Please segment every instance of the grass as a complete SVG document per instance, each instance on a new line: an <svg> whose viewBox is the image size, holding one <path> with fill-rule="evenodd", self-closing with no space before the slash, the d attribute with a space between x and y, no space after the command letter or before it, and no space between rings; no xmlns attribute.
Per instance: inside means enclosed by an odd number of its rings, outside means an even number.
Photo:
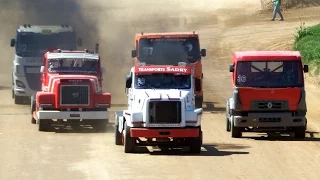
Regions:
<svg viewBox="0 0 320 180"><path fill-rule="evenodd" d="M301 28L298 28L296 33L295 35L294 50L300 51L302 57L305 64L309 64L311 70L316 70L314 71L317 75L320 74L320 24L314 26L306 27L305 26L303 22L300 27Z"/></svg>

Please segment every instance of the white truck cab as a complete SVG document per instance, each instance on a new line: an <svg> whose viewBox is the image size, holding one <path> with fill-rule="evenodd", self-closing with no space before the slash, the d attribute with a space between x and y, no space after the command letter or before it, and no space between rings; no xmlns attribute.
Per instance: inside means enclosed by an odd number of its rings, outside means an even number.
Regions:
<svg viewBox="0 0 320 180"><path fill-rule="evenodd" d="M11 39L10 46L15 48L15 53L13 62L12 67L12 97L14 100L15 104L25 104L27 100L29 100L30 96L35 94L35 92L41 90L40 70L40 66L42 65L44 53L45 53L50 49L59 49L76 50L77 46L82 46L82 39L76 39L76 34L74 30L71 26L67 25L34 25L26 24L18 27L16 31L16 35L15 39Z"/></svg>
<svg viewBox="0 0 320 180"><path fill-rule="evenodd" d="M126 82L126 91L128 99L128 109L121 111L115 112L115 127L116 125L115 140L117 145L124 145L125 153L133 153L136 146L159 146L163 145L184 146L189 146L192 153L200 153L202 142L201 120L202 114L202 108L195 108L195 96L193 84L193 68L185 66L185 63L179 63L179 66L147 66L143 65L132 67L130 73L127 77Z"/></svg>

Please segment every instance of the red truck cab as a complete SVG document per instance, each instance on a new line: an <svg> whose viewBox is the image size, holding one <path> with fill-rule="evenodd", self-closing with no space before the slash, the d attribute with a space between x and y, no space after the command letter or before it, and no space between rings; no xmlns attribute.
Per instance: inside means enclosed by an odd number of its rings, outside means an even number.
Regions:
<svg viewBox="0 0 320 180"><path fill-rule="evenodd" d="M42 84L41 91L37 92L36 95L31 97L31 101L32 123L38 123L40 131L50 130L52 124L58 123L75 122L89 123L100 129L105 129L109 119L109 114L108 109L111 103L111 94L102 92L102 75L105 71L105 68L101 67L101 63L99 55L88 51L89 50L79 51L74 51L58 50L60 49L45 53L40 71Z"/></svg>
<svg viewBox="0 0 320 180"><path fill-rule="evenodd" d="M248 132L252 131L259 132L280 132L282 131L295 133L296 138L304 138L307 125L306 112L307 114L306 99L306 95L304 87L304 72L308 72L308 65L303 65L300 53L296 51L244 51L233 53L232 63L228 69L232 73L231 80L233 87L233 96L227 100L226 111L226 130L231 132L233 138L241 137L243 132Z"/></svg>

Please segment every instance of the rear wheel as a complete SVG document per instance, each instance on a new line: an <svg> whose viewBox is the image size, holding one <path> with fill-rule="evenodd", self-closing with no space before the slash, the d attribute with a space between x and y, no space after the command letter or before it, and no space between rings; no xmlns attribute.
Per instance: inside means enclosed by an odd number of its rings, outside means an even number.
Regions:
<svg viewBox="0 0 320 180"><path fill-rule="evenodd" d="M136 142L135 138L132 138L131 135L130 130L130 126L129 128L125 122L124 138L124 149L125 153L134 153L135 149Z"/></svg>
<svg viewBox="0 0 320 180"><path fill-rule="evenodd" d="M242 135L241 128L237 127L234 126L234 118L235 117L231 116L231 123L230 121L231 125L231 136L234 138L238 138L242 137Z"/></svg>

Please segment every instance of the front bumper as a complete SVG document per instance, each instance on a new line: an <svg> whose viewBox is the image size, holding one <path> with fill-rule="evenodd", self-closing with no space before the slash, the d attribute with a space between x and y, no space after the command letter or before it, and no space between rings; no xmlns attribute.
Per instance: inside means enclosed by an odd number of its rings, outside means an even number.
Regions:
<svg viewBox="0 0 320 180"><path fill-rule="evenodd" d="M109 112L107 111L62 111L40 110L42 111L37 111L37 113L36 114L38 119L83 119L90 120L105 119L109 119Z"/></svg>
<svg viewBox="0 0 320 180"><path fill-rule="evenodd" d="M269 127L292 127L305 126L306 124L306 117L304 116L294 116L293 117L291 113L284 112L286 113L249 113L248 116L234 116L234 123L235 127Z"/></svg>
<svg viewBox="0 0 320 180"><path fill-rule="evenodd" d="M183 128L165 129L158 129L140 128L130 128L130 131L131 137L140 138L138 137L151 138L170 138L168 137L175 138L184 138L199 137L199 128Z"/></svg>

